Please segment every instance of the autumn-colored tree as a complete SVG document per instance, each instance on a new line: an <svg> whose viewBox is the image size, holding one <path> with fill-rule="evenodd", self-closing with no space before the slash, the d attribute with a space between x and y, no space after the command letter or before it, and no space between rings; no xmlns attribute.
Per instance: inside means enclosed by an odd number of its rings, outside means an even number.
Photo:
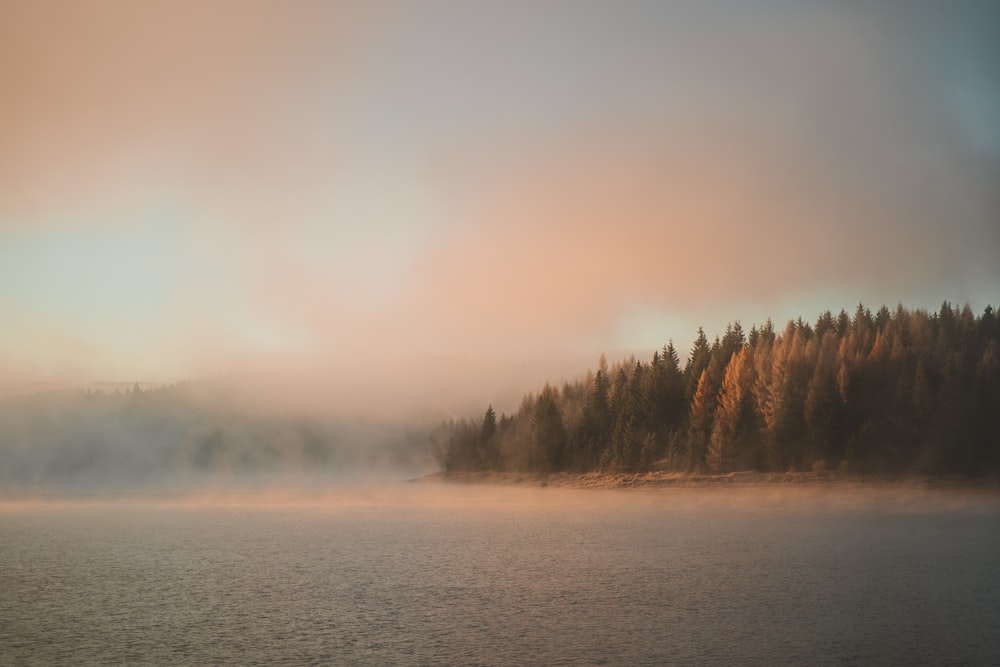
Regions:
<svg viewBox="0 0 1000 667"><path fill-rule="evenodd" d="M654 353L648 364L631 358L609 366L602 356L597 372L564 384L561 391L547 385L537 396L527 394L516 412L499 420L490 406L480 423L456 422L447 428L448 438L435 434L436 450L445 469L507 468L533 471L614 469L642 471L655 463L683 470L713 469L816 470L839 468L844 460L855 471L901 471L1000 472L1000 409L1000 322L991 306L977 318L967 305L957 309L946 301L937 312L880 307L874 314L859 302L852 318L842 309L836 317L826 310L812 325L801 318L789 321L779 333L770 320L745 334L737 321L711 343L701 328L682 371L673 343Z"/></svg>
<svg viewBox="0 0 1000 667"><path fill-rule="evenodd" d="M758 429L752 390L754 369L750 348L742 348L733 354L725 372L719 393L716 411L706 459L709 468L716 472L724 472L737 468L751 467L755 452L753 451Z"/></svg>
<svg viewBox="0 0 1000 667"><path fill-rule="evenodd" d="M689 470L698 470L705 464L707 451L713 428L719 389L722 380L719 365L714 358L709 365L702 373L690 405L688 437L687 466Z"/></svg>

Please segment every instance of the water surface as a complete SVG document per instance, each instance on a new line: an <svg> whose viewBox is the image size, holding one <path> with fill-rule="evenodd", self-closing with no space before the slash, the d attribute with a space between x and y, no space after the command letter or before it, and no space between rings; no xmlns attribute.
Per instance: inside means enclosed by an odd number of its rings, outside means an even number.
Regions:
<svg viewBox="0 0 1000 667"><path fill-rule="evenodd" d="M9 504L0 513L0 661L4 664L504 664L508 665L811 664L1000 664L1000 504L994 496L968 497L949 492L902 495L887 491L710 489L616 492L410 484L390 487L338 489L317 497L215 495L195 501Z"/></svg>

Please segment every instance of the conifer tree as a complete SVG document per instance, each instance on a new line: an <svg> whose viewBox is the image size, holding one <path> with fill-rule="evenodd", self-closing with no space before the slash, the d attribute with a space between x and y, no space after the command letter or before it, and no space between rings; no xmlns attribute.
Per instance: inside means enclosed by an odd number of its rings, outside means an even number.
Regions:
<svg viewBox="0 0 1000 667"><path fill-rule="evenodd" d="M498 420L490 405L480 422L449 423L447 439L435 433L436 452L444 470L508 467L539 472L604 469L647 470L656 461L684 470L745 468L780 470L834 467L846 460L851 470L866 472L907 470L974 473L1000 470L1000 323L992 306L976 317L967 305L957 310L946 301L937 312L880 307L874 315L859 302L851 319L843 309L835 319L827 310L811 325L801 318L788 321L779 335L770 321L751 327L748 338L737 321L711 344L701 328L683 372L672 342L655 353L648 364L630 358L609 368L603 356L596 373L580 381L566 382L561 392L547 385L537 397L528 393L516 413ZM205 445L207 455L216 456L222 447Z"/></svg>
<svg viewBox="0 0 1000 667"><path fill-rule="evenodd" d="M721 382L720 371L718 362L714 359L702 373L690 405L688 437L688 451L687 462L689 470L698 470L704 465L709 442L712 432L719 388Z"/></svg>
<svg viewBox="0 0 1000 667"><path fill-rule="evenodd" d="M689 402L695 393L703 371L707 368L711 358L711 347L702 327L699 327L696 339L693 345L684 369L686 388L685 395Z"/></svg>
<svg viewBox="0 0 1000 667"><path fill-rule="evenodd" d="M532 434L534 443L533 459L535 469L544 472L555 472L565 468L565 457L566 433L560 409L557 400L557 394L555 389L546 385L540 393L536 402L532 422Z"/></svg>
<svg viewBox="0 0 1000 667"><path fill-rule="evenodd" d="M750 443L756 431L756 424L752 394L752 378L753 366L749 348L743 348L733 354L725 372L720 391L707 453L707 463L709 468L716 472L727 472L737 465L746 465L752 458Z"/></svg>
<svg viewBox="0 0 1000 667"><path fill-rule="evenodd" d="M485 413L480 428L480 434L479 438L480 444L479 468L486 470L496 470L500 468L500 453L497 432L498 428L496 415L491 403Z"/></svg>

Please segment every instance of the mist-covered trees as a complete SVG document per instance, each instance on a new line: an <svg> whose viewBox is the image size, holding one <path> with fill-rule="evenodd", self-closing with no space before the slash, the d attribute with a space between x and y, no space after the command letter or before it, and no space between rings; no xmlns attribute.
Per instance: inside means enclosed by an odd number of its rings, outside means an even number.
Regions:
<svg viewBox="0 0 1000 667"><path fill-rule="evenodd" d="M812 325L799 318L777 332L770 320L746 333L737 321L711 343L700 328L683 370L672 342L646 362L631 359L609 366L602 356L597 371L559 389L547 385L537 396L528 394L515 414L497 419L489 407L481 425L462 421L451 424L443 467L450 470L632 471L656 468L688 471L803 470L845 467L858 472L948 472L974 474L1000 472L1000 321L991 306L977 318L967 306L958 310L946 301L937 312L880 307L874 314L860 303L852 314L823 312Z"/></svg>
<svg viewBox="0 0 1000 667"><path fill-rule="evenodd" d="M65 390L0 398L0 491L41 488L70 492L125 489L211 477L303 472L333 474L372 469L418 470L432 464L426 448L426 428L314 414L288 414L242 405L208 383L194 382L163 387L102 391Z"/></svg>

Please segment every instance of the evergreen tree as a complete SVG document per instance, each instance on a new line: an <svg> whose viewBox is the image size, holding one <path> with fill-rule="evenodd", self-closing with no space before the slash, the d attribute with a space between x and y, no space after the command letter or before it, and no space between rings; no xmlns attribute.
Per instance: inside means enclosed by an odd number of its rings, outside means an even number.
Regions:
<svg viewBox="0 0 1000 667"><path fill-rule="evenodd" d="M831 317L831 328L825 328L819 343L819 347L813 367L813 371L807 387L804 409L804 418L811 450L806 460L821 461L824 467L837 467L844 455L840 444L843 439L843 407L836 380L837 366L838 340L832 326Z"/></svg>
<svg viewBox="0 0 1000 667"><path fill-rule="evenodd" d="M733 324L727 325L725 333L721 341L720 350L720 356L726 365L733 355L739 352L746 344L746 339L739 321L737 321Z"/></svg>
<svg viewBox="0 0 1000 667"><path fill-rule="evenodd" d="M484 442L490 441L495 436L497 429L497 420L495 412L491 404L489 405L485 413L482 421L480 439Z"/></svg>
<svg viewBox="0 0 1000 667"><path fill-rule="evenodd" d="M836 319L826 310L812 326L800 318L788 322L779 335L770 320L745 337L737 321L711 344L701 328L683 372L672 342L655 352L648 365L631 358L610 368L602 356L597 372L581 381L565 383L561 392L547 385L537 397L528 393L515 414L497 419L491 405L480 422L453 422L433 436L436 455L444 470L511 469L541 472L560 470L641 470L666 465L682 470L713 469L804 470L840 466L844 459L854 471L1000 472L1000 323L992 306L976 317L967 305L957 310L946 301L937 312L880 307L874 315L859 303L852 319L842 309ZM193 444L205 461L227 457L232 437L219 430Z"/></svg>
<svg viewBox="0 0 1000 667"><path fill-rule="evenodd" d="M693 345L684 369L686 388L685 395L688 401L695 393L703 371L707 368L711 358L711 347L702 327L699 327L696 339Z"/></svg>
<svg viewBox="0 0 1000 667"><path fill-rule="evenodd" d="M814 327L814 332L817 337L821 339L828 331L835 331L836 325L830 310L825 310L818 318Z"/></svg>
<svg viewBox="0 0 1000 667"><path fill-rule="evenodd" d="M560 409L557 400L557 391L547 384L538 396L535 406L532 424L532 432L534 448L533 455L534 469L543 472L556 472L565 468L564 452L566 443L566 433Z"/></svg>
<svg viewBox="0 0 1000 667"><path fill-rule="evenodd" d="M496 415L491 404L489 405L484 415L480 428L480 445L479 468L486 470L498 470L501 466L498 434L498 427Z"/></svg>
<svg viewBox="0 0 1000 667"><path fill-rule="evenodd" d="M753 443L757 429L752 392L752 379L753 365L749 348L743 348L733 354L725 372L721 386L706 458L708 467L715 472L727 472L737 466L744 467L753 462Z"/></svg>
<svg viewBox="0 0 1000 667"><path fill-rule="evenodd" d="M687 464L689 470L700 470L705 463L706 455L714 424L714 419L719 389L722 380L718 362L714 358L707 368L703 371L691 402L689 417Z"/></svg>

